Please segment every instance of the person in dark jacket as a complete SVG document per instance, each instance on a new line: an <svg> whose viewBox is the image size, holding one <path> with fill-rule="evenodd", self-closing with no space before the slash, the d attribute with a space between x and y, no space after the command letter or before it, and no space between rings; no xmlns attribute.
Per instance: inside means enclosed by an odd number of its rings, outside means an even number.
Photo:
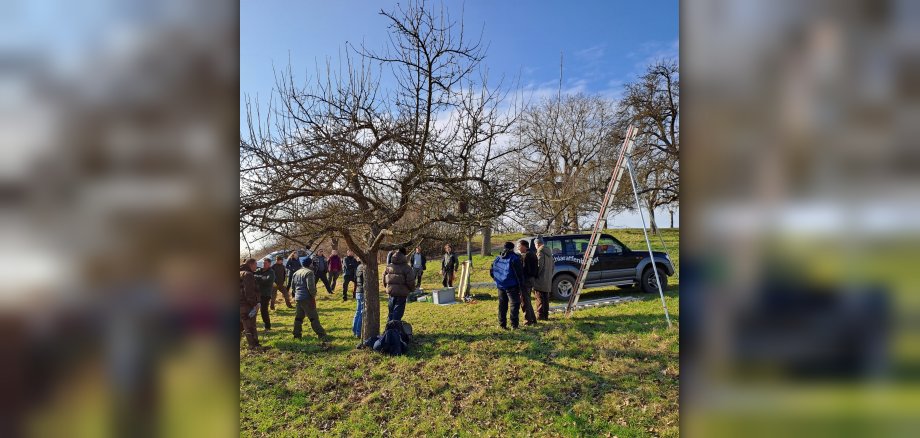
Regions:
<svg viewBox="0 0 920 438"><path fill-rule="evenodd" d="M282 294L288 308L293 308L290 299L290 295L288 287L285 283L287 272L284 263L284 259L281 255L277 256L276 255L275 264L271 266L275 276L275 290L272 295L270 306L271 310L275 308L275 300L277 295L277 291L281 291Z"/></svg>
<svg viewBox="0 0 920 438"><path fill-rule="evenodd" d="M401 320L404 314L407 298L409 294L414 288L415 281L414 277L414 273L407 261L405 248L400 248L400 250L392 255L391 259L391 263L387 265L384 274L383 282L386 292L389 296L388 305L388 321Z"/></svg>
<svg viewBox="0 0 920 438"><path fill-rule="evenodd" d="M343 301L347 300L348 289L350 283L356 282L357 270L360 262L359 261L351 250L347 250L346 256L343 260ZM356 299L357 289L353 293L353 298Z"/></svg>
<svg viewBox="0 0 920 438"><path fill-rule="evenodd" d="M328 260L328 266L329 282L333 291L335 290L339 276L341 275L342 269L342 262L341 258L338 254L337 250L333 249Z"/></svg>
<svg viewBox="0 0 920 438"><path fill-rule="evenodd" d="M524 281L521 286L521 304L525 317L525 325L532 325L538 323L531 302L531 293L536 278L538 274L538 259L534 252L529 251L529 244L527 240L521 239L518 245L518 251L522 258L523 272Z"/></svg>
<svg viewBox="0 0 920 438"><path fill-rule="evenodd" d="M265 330L268 331L271 329L271 325L269 311L269 301L272 299L273 287L275 281L274 272L271 268L271 259L265 258L261 267L254 273L260 295L259 299L260 305L261 316Z"/></svg>
<svg viewBox="0 0 920 438"><path fill-rule="evenodd" d="M295 294L295 299L297 303L297 308L293 330L293 336L296 340L301 338L303 321L305 317L309 320L312 328L319 338L324 343L328 340L328 336L320 323L316 306L315 298L317 293L315 275L312 270L306 267L302 267L293 275L292 289Z"/></svg>
<svg viewBox="0 0 920 438"><path fill-rule="evenodd" d="M520 258L514 251L514 242L505 242L503 251L495 259L490 270L490 276L496 281L496 285L498 289L499 302L498 307L498 323L501 328L507 330L507 316L510 300L510 315L511 325L513 329L517 329L519 325L520 287L524 280L523 275L523 266ZM510 271L510 275L513 276L517 285L508 287L501 286L495 275L495 270L496 263L501 259L509 259Z"/></svg>
<svg viewBox="0 0 920 438"><path fill-rule="evenodd" d="M317 280L322 282L327 291L328 295L333 293L327 276L328 272L328 262L322 249L318 249L315 255L312 256L310 268L314 273Z"/></svg>
<svg viewBox="0 0 920 438"><path fill-rule="evenodd" d="M365 265L359 260L357 260L358 265L355 269L355 289L356 311L353 320L353 334L360 339L361 339L364 304L365 267ZM347 262L348 257L346 257Z"/></svg>
<svg viewBox="0 0 920 438"><path fill-rule="evenodd" d="M257 334L255 317L250 315L253 309L259 305L259 294L254 273L256 266L256 261L250 258L243 261L240 266L240 333L245 335L250 350L257 350L261 349Z"/></svg>
<svg viewBox="0 0 920 438"><path fill-rule="evenodd" d="M451 244L444 245L444 253L441 261L442 267L440 272L442 276L442 283L443 287L452 287L454 277L454 273L457 268L459 263L457 257L454 253Z"/></svg>
<svg viewBox="0 0 920 438"><path fill-rule="evenodd" d="M287 273L288 278L287 283L288 287L293 295L293 289L292 280L293 274L303 266L296 250L289 255L285 266Z"/></svg>
<svg viewBox="0 0 920 438"><path fill-rule="evenodd" d="M417 246L412 256L411 263L415 276L416 280L415 289L420 289L423 275L426 267L427 260L420 246Z"/></svg>
<svg viewBox="0 0 920 438"><path fill-rule="evenodd" d="M545 246L542 238L539 237L534 240L538 255L538 274L534 286L535 293L537 304L537 315L539 320L548 320L549 301L549 297L552 286L553 277L555 265L555 260L549 248Z"/></svg>

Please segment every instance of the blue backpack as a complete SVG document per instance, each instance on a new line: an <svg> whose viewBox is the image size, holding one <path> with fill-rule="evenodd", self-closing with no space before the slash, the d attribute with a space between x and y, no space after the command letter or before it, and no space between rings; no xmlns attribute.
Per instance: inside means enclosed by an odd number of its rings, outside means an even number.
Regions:
<svg viewBox="0 0 920 438"><path fill-rule="evenodd" d="M517 274L514 271L512 264L517 263L519 259L518 255L511 252L509 257L499 256L494 262L492 268L492 275L498 288L503 289L507 289L519 286Z"/></svg>
<svg viewBox="0 0 920 438"><path fill-rule="evenodd" d="M383 335L378 338L372 346L373 350L383 353L393 355L401 355L406 353L408 349L408 345L403 339L403 333L402 326L399 321L390 321L387 325Z"/></svg>

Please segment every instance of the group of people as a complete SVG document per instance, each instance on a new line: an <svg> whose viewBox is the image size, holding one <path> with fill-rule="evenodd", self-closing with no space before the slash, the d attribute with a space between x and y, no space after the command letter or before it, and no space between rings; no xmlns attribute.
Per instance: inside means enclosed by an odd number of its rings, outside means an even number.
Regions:
<svg viewBox="0 0 920 438"><path fill-rule="evenodd" d="M364 307L365 265L349 250L344 258L340 258L336 250L332 250L328 260L320 248L312 255L307 247L304 257L295 251L286 259L278 255L273 262L270 258L263 259L261 265L254 259L246 259L240 266L240 332L245 335L250 349L261 349L256 329L256 315L259 310L266 331L271 330L270 310L274 310L277 293L281 293L288 308L296 308L293 336L296 340L301 338L304 319L308 319L313 330L324 345L329 339L319 320L316 306L317 282L322 282L328 294L333 294L339 277L343 278L342 300L347 302L350 283L354 285L351 297L357 302L352 327L354 336L360 338ZM535 252L530 252L527 240L520 240L516 254L513 242L506 242L503 250L493 263L490 273L499 291L498 320L500 328L507 329L507 316L510 301L510 320L513 330L519 327L519 310L524 312L526 325L536 324L538 320L548 320L549 292L551 286L554 261L551 253L538 237ZM404 247L388 252L382 283L389 300L387 321L402 320L410 293L420 288L427 260L420 246L410 256ZM440 272L443 287L452 287L459 264L450 244L444 246ZM535 313L531 300L531 290L535 295L537 306Z"/></svg>
<svg viewBox="0 0 920 438"><path fill-rule="evenodd" d="M260 349L256 326L256 314L260 311L265 331L271 331L270 310L274 310L278 291L281 293L288 308L296 308L293 336L297 339L302 338L302 328L304 319L308 319L313 330L324 344L329 338L320 322L316 307L317 281L322 282L329 294L334 292L339 275L343 276L343 301L347 301L349 285L355 283L352 298L363 302L363 269L359 259L349 250L343 260L334 249L327 260L320 248L315 254L309 254L309 246L303 258L296 251L291 253L286 260L281 256L276 257L273 265L271 258L262 259L262 266L253 258L244 260L240 267L240 332L244 334L250 349Z"/></svg>
<svg viewBox="0 0 920 438"><path fill-rule="evenodd" d="M539 320L548 320L549 306L549 296L555 262L551 252L544 244L543 239L538 237L535 241L535 251L530 251L530 243L526 240L519 240L516 250L513 242L505 242L502 252L493 262L490 272L498 290L498 324L503 329L508 329L507 324L510 303L510 321L512 329L518 329L520 312L524 311L525 325L534 325ZM532 305L531 295L533 291L537 305L536 313Z"/></svg>

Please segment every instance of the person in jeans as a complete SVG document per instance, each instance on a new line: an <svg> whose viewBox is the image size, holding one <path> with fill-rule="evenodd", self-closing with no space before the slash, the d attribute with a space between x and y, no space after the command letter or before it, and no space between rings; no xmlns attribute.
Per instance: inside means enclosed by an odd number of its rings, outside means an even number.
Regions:
<svg viewBox="0 0 920 438"><path fill-rule="evenodd" d="M343 301L347 301L349 282L356 282L356 274L360 261L356 258L351 250L347 250L347 254L343 261ZM357 289L355 289L353 296L356 300Z"/></svg>
<svg viewBox="0 0 920 438"><path fill-rule="evenodd" d="M331 285L332 290L334 291L336 287L338 278L341 274L342 270L342 261L339 255L337 250L333 249L328 260L328 265L329 281Z"/></svg>
<svg viewBox="0 0 920 438"><path fill-rule="evenodd" d="M442 257L442 267L440 272L442 276L442 283L443 287L452 287L454 273L457 268L459 263L456 255L454 254L452 246L449 244L444 245L444 253Z"/></svg>
<svg viewBox="0 0 920 438"><path fill-rule="evenodd" d="M259 306L259 294L254 273L256 266L256 261L250 258L243 261L240 266L240 333L245 335L249 349L254 351L262 349L258 339L255 318L249 316L254 307Z"/></svg>
<svg viewBox="0 0 920 438"><path fill-rule="evenodd" d="M322 342L328 341L328 336L320 323L317 311L315 298L317 291L315 275L312 270L306 267L303 267L294 273L292 287L295 294L296 307L296 311L293 330L293 337L299 340L302 336L302 328L304 317L308 318L312 328Z"/></svg>
<svg viewBox="0 0 920 438"><path fill-rule="evenodd" d="M271 268L271 259L265 258L261 267L254 273L260 295L260 306L261 316L265 330L267 331L271 330L271 325L269 311L269 303L272 299L273 287L275 281L274 272Z"/></svg>
<svg viewBox="0 0 920 438"><path fill-rule="evenodd" d="M538 259L534 252L529 251L529 241L521 239L518 245L518 251L522 258L523 272L523 276L524 280L521 286L521 304L525 317L525 325L529 326L538 323L531 302L531 292L535 280L538 274Z"/></svg>
<svg viewBox="0 0 920 438"><path fill-rule="evenodd" d="M545 246L542 238L538 237L535 241L538 263L537 275L533 286L537 303L536 313L539 320L548 320L549 302L549 297L552 286L552 280L554 272L555 260L549 248Z"/></svg>
<svg viewBox="0 0 920 438"><path fill-rule="evenodd" d="M386 291L389 297L388 304L388 321L398 320L402 320L405 309L407 298L415 283L414 273L407 260L405 248L401 248L391 256L391 262L385 269L383 281Z"/></svg>
<svg viewBox="0 0 920 438"><path fill-rule="evenodd" d="M498 309L498 321L500 328L507 330L507 316L510 300L510 317L512 329L517 329L519 325L520 291L523 283L523 268L520 256L514 253L514 242L506 242L503 251L495 259L490 270L490 275L495 282L498 289L499 304Z"/></svg>
<svg viewBox="0 0 920 438"><path fill-rule="evenodd" d="M422 280L422 276L424 272L427 260L424 254L423 254L420 246L417 246L412 256L412 267L416 278L415 289L420 289Z"/></svg>
<svg viewBox="0 0 920 438"><path fill-rule="evenodd" d="M355 273L355 289L356 311L354 316L352 329L355 336L361 339L364 305L365 265L358 259ZM346 256L346 264L348 258Z"/></svg>
<svg viewBox="0 0 920 438"><path fill-rule="evenodd" d="M322 249L318 249L312 259L310 266L311 269L314 273L317 280L321 281L326 289L328 294L332 294L333 292L327 277L328 271L328 262Z"/></svg>
<svg viewBox="0 0 920 438"><path fill-rule="evenodd" d="M287 273L287 284L289 289L293 288L292 287L292 280L293 274L303 266L299 257L297 251L293 251L288 257L285 266Z"/></svg>
<svg viewBox="0 0 920 438"><path fill-rule="evenodd" d="M271 266L275 276L275 290L272 295L270 306L271 310L275 308L275 299L277 295L277 291L281 291L287 307L289 308L293 308L290 299L289 289L285 282L287 275L286 269L284 265L284 259L281 255L277 256L276 255L275 264Z"/></svg>

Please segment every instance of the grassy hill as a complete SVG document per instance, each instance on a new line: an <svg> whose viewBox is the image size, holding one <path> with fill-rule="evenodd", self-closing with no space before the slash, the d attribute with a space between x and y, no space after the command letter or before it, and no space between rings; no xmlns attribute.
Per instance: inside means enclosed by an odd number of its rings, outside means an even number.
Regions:
<svg viewBox="0 0 920 438"><path fill-rule="evenodd" d="M358 340L350 335L354 301L342 302L340 294L328 295L320 286L319 313L324 326L333 339L328 349L322 349L307 325L303 341L291 339L294 310L281 307L272 314L273 331L259 333L269 352L251 354L240 348L240 428L244 436L678 436L679 360L679 284L673 277L666 298L675 326L668 330L657 296L639 295L643 300L613 306L581 310L567 320L553 313L550 321L515 331L497 329L495 289L478 289L489 296L472 303L440 306L429 303L408 303L404 319L414 325L418 343L406 357L392 357L354 348ZM638 293L629 289L604 288L588 292L584 298ZM638 248L635 233L618 229L612 233L632 248ZM665 240L677 262L678 239L676 231ZM433 285L438 269L428 269L424 283ZM383 319L387 307L382 303Z"/></svg>

